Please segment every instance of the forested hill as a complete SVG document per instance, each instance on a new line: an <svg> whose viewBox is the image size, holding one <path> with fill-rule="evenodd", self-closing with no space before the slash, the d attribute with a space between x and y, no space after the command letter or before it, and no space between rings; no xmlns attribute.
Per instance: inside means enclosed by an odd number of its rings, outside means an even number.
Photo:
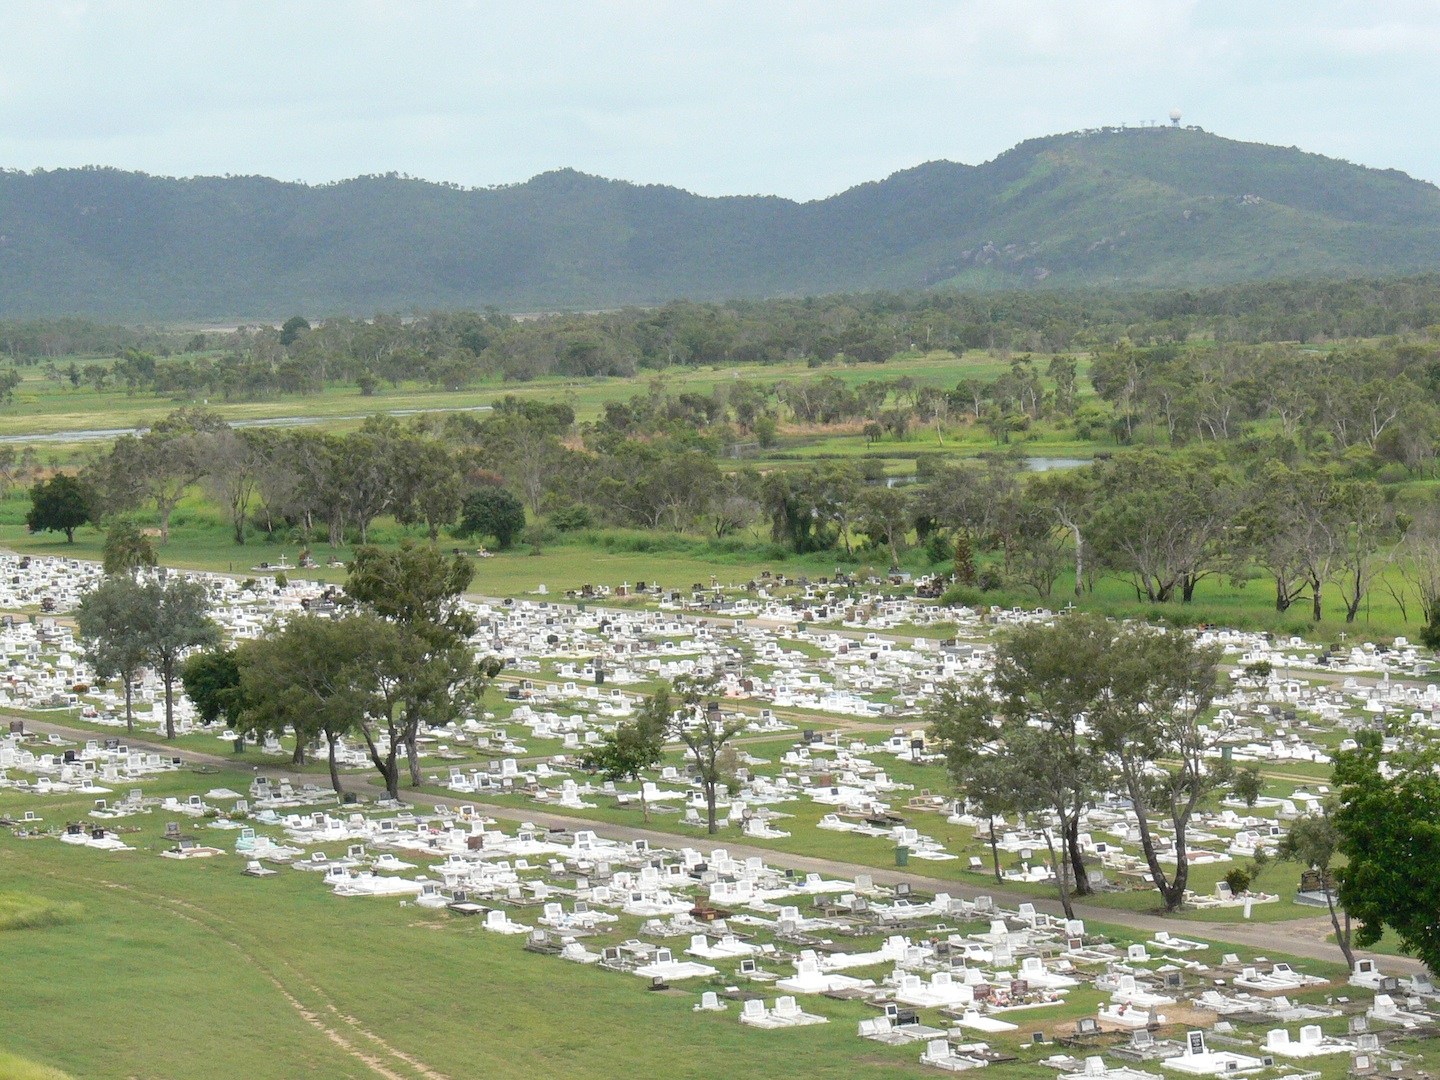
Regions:
<svg viewBox="0 0 1440 1080"><path fill-rule="evenodd" d="M1368 169L1296 150L1232 141L1193 129L1153 128L1056 136L1028 141L980 167L935 161L809 204L772 197L705 198L664 186L644 186L561 170L513 186L472 190L389 175L314 187L257 177L170 179L106 169L0 173L0 316L81 314L130 318L272 318L299 310L317 315L493 304L514 310L601 307L666 300L810 294L948 284L971 288L1191 285L1276 277L1382 275L1440 268L1440 189L1397 172Z"/></svg>

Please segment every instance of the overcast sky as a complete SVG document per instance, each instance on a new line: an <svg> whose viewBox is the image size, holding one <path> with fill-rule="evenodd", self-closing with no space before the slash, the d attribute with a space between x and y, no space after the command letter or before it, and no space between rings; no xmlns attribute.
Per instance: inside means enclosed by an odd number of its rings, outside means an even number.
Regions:
<svg viewBox="0 0 1440 1080"><path fill-rule="evenodd" d="M639 182L665 182L704 194L773 193L808 200L938 157L978 164L1028 137L1109 124L1160 121L1180 107L1185 121L1230 137L1290 145L1440 182L1440 138L1431 109L1440 102L1440 0L884 0L767 0L763 2L467 2L463 0L115 0L4 0L0 7L0 166L21 169L99 164L173 175L252 173L316 182L390 170L472 186L511 183L560 165Z"/></svg>

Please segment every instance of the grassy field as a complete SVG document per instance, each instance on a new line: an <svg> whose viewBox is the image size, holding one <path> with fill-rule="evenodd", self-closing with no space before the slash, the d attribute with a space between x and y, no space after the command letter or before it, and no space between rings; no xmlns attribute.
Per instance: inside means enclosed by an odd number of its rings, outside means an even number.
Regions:
<svg viewBox="0 0 1440 1080"><path fill-rule="evenodd" d="M633 378L549 376L521 383L505 382L497 378L465 390L449 391L408 384L395 388L385 385L366 397L353 387L330 387L320 393L252 401L179 398L114 389L98 392L88 385L73 389L68 382L47 379L38 368L17 368L23 378L11 404L0 408L0 436L49 435L74 431L149 425L180 406L204 405L232 422L296 416L324 418L335 426L378 412L464 409L487 405L507 393L523 399L563 400L572 405L580 421L596 419L606 403L645 394L657 379L671 392L705 393L736 380L770 383L834 374L851 386L877 379L913 378L918 385L952 386L962 378L992 378L1009 367L1001 358L974 352L957 359L950 353L900 356L882 365L852 365L815 370L799 364L713 368L678 367L647 371Z"/></svg>

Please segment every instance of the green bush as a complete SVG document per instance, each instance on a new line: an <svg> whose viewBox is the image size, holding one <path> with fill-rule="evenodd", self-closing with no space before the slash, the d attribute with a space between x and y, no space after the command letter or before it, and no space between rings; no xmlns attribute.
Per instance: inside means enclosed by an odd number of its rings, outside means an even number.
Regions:
<svg viewBox="0 0 1440 1080"><path fill-rule="evenodd" d="M961 606L975 608L983 605L985 601L979 589L975 587L958 584L954 584L942 595L941 604L948 606Z"/></svg>
<svg viewBox="0 0 1440 1080"><path fill-rule="evenodd" d="M554 529L564 532L581 530L590 528L593 523L592 515L589 507L582 504L561 507L553 512L550 517L550 523Z"/></svg>
<svg viewBox="0 0 1440 1080"><path fill-rule="evenodd" d="M926 558L930 564L949 564L954 557L954 546L948 537L941 531L937 530L931 532L925 541L923 548Z"/></svg>

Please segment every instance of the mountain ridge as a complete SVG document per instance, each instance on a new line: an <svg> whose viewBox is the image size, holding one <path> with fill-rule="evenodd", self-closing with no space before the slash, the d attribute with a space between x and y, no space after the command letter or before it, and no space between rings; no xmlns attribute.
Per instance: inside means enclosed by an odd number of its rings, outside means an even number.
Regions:
<svg viewBox="0 0 1440 1080"><path fill-rule="evenodd" d="M1279 277L1379 276L1440 269L1440 188L1395 170L1371 169L1291 148L1229 140L1191 128L1143 128L1051 135L1024 141L980 166L933 160L807 203L769 195L700 196L673 186L608 179L572 169L549 170L518 184L474 189L389 174L312 185L257 176L170 178L106 168L0 172L0 316L77 314L135 318L271 317L298 310L318 314L494 305L512 309L610 307L676 298L719 299L946 286L973 289L1190 286Z"/></svg>

